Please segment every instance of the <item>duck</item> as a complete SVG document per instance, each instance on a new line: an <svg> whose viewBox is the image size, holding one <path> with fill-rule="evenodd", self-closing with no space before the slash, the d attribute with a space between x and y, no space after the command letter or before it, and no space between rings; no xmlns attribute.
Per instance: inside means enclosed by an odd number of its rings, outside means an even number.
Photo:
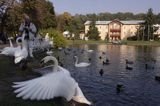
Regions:
<svg viewBox="0 0 160 106"><path fill-rule="evenodd" d="M155 80L160 81L160 76L155 76Z"/></svg>
<svg viewBox="0 0 160 106"><path fill-rule="evenodd" d="M126 66L127 71L128 70L132 70L133 68L127 65Z"/></svg>
<svg viewBox="0 0 160 106"><path fill-rule="evenodd" d="M103 69L100 69L99 73L101 77L102 75L103 77L104 72Z"/></svg>
<svg viewBox="0 0 160 106"><path fill-rule="evenodd" d="M76 56L74 56L76 60L75 65L75 67L86 67L90 65L92 63L82 62L78 63L78 57Z"/></svg>
<svg viewBox="0 0 160 106"><path fill-rule="evenodd" d="M37 101L43 100L47 100L52 99L56 97L63 97L68 101L74 100L75 101L79 103L88 104L86 105L91 105L91 102L87 100L78 84L70 74L70 72L66 69L58 65L58 62L56 58L52 56L45 56L41 61L41 63L46 63L49 61L53 61L54 63L53 67L51 72L43 75L37 78L32 79L30 80L19 82L13 82L14 85L12 86L15 90L14 89L14 93L18 94L16 96L17 98L21 97L24 100L30 99L31 100L39 100Z"/></svg>
<svg viewBox="0 0 160 106"><path fill-rule="evenodd" d="M130 60L126 59L126 64L134 64L134 62L132 61L128 61Z"/></svg>
<svg viewBox="0 0 160 106"><path fill-rule="evenodd" d="M88 61L91 61L93 59L89 58L88 57Z"/></svg>
<svg viewBox="0 0 160 106"><path fill-rule="evenodd" d="M107 60L103 61L103 65L107 65L110 64L109 61L109 59L105 59Z"/></svg>
<svg viewBox="0 0 160 106"><path fill-rule="evenodd" d="M124 85L120 84L118 84L117 83L116 88L117 93L119 93L123 91L124 89Z"/></svg>
<svg viewBox="0 0 160 106"><path fill-rule="evenodd" d="M103 52L101 53L104 55L107 53Z"/></svg>
<svg viewBox="0 0 160 106"><path fill-rule="evenodd" d="M99 56L100 61L102 58L102 56Z"/></svg>

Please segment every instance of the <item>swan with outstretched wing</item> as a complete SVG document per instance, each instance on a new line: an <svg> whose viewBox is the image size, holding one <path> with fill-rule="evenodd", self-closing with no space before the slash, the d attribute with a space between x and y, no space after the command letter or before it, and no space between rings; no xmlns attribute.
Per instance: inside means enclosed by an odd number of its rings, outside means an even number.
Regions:
<svg viewBox="0 0 160 106"><path fill-rule="evenodd" d="M62 97L66 98L67 101L69 101L72 99L80 103L84 103L90 105L92 104L86 99L81 90L78 84L71 76L69 71L60 66L58 66L58 62L56 58L52 56L46 56L43 60L42 58L42 62L45 63L51 60L54 61L54 64L52 72L51 72L42 76L38 78L32 79L27 81L19 82L14 82L14 83L13 87L17 90L14 91L14 93L17 93L16 97L22 97L22 99L27 100L25 99L36 100L46 100L51 99L55 97Z"/></svg>

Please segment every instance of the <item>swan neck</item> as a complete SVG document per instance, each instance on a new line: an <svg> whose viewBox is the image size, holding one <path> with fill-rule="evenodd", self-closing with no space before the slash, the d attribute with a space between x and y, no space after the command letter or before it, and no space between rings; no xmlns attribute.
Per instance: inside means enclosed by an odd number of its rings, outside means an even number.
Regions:
<svg viewBox="0 0 160 106"><path fill-rule="evenodd" d="M9 39L10 47L14 47L13 46L11 39Z"/></svg>
<svg viewBox="0 0 160 106"><path fill-rule="evenodd" d="M55 57L51 57L50 60L52 60L54 63L53 69L54 73L56 71L58 71L58 62L56 58Z"/></svg>
<svg viewBox="0 0 160 106"><path fill-rule="evenodd" d="M23 39L19 37L19 38L16 39L16 42L19 47L20 45L19 39Z"/></svg>
<svg viewBox="0 0 160 106"><path fill-rule="evenodd" d="M76 58L76 60L75 64L78 64L78 57L74 57Z"/></svg>
<svg viewBox="0 0 160 106"><path fill-rule="evenodd" d="M24 36L22 36L22 48L27 48L27 42L24 38L26 37Z"/></svg>

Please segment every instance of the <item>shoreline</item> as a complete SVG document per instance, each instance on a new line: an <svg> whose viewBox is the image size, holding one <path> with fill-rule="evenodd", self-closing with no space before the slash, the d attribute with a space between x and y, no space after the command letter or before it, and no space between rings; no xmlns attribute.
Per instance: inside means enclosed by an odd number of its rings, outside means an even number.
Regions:
<svg viewBox="0 0 160 106"><path fill-rule="evenodd" d="M67 40L68 44L68 45L81 44L102 44L117 45L121 45L136 46L160 46L160 41L122 41L122 44L113 44L110 42L99 40L101 41L95 41L91 40L87 41L81 40L77 40L71 41L73 40Z"/></svg>

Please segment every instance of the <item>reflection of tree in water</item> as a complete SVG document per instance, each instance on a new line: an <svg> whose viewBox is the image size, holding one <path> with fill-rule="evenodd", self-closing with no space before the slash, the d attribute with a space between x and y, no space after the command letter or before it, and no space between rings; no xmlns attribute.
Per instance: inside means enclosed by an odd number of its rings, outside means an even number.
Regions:
<svg viewBox="0 0 160 106"><path fill-rule="evenodd" d="M153 48L155 47L149 46L137 46L137 60L141 62L153 64L156 60L155 57L154 53L153 55L155 49Z"/></svg>

